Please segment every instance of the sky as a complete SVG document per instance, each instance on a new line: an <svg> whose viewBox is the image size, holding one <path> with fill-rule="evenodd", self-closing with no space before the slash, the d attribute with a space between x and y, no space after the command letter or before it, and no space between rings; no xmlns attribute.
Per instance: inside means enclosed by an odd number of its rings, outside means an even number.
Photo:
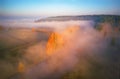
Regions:
<svg viewBox="0 0 120 79"><path fill-rule="evenodd" d="M101 14L105 14L120 15L120 10L119 6L120 8L119 2L120 4L120 0L0 0L0 15L4 15L21 16L52 16L69 15L86 15Z"/></svg>

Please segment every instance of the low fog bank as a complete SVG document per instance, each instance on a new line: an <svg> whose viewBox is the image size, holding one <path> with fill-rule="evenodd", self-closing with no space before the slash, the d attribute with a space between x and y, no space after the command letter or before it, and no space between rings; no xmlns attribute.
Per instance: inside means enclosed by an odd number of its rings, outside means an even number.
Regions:
<svg viewBox="0 0 120 79"><path fill-rule="evenodd" d="M120 60L118 56L120 51L119 48L120 44L118 44L120 39L119 32L114 31L114 29L109 23L105 23L101 24L102 29L100 30L94 28L94 24L93 22L81 21L71 21L67 22L44 22L39 24L41 25L50 27L54 27L54 32L59 34L61 35L63 39L63 46L58 49L60 50L54 51L52 55L48 56L46 50L46 46L47 42L46 41L42 42L34 47L33 48L29 48L29 51L26 51L26 53L23 57L22 61L24 61L26 66L23 74L24 74L25 79L71 79L80 79L78 78L85 79L96 79L107 78L111 79L116 78L114 79L119 79L119 62ZM33 62L29 65L27 61ZM114 69L114 67L116 71L117 70L115 73ZM70 27L70 31L69 29Z"/></svg>
<svg viewBox="0 0 120 79"><path fill-rule="evenodd" d="M87 25L90 23L94 24L94 21L90 20L85 20L87 21L83 20L85 21L81 20L75 21L74 20L66 21L52 21L48 22L50 21L46 22L39 22L37 23L33 21L36 19L21 19L15 20L17 19L13 20L15 19L12 19L8 20L1 20L0 23L1 26L4 26L10 28L8 27L18 28L16 27L28 28L32 28L45 27L54 27L54 25L55 24L57 24L55 27L60 26L61 27L62 25L62 27L72 23L74 24L78 24Z"/></svg>
<svg viewBox="0 0 120 79"><path fill-rule="evenodd" d="M40 41L34 44L31 44L19 50L16 50L12 52L13 56L6 54L6 56L10 62L6 60L0 60L1 66L0 64L0 69L5 72L3 74L1 71L1 78L12 79L103 79L119 79L120 63L120 56L119 58L120 52L120 28L112 26L111 23L107 22L102 23L98 23L98 25L93 21L89 20L85 21L74 21L70 20L72 21L58 21L46 22L34 23L30 21L25 22L25 21L18 23L20 22L12 22L6 23L6 26L17 27L30 27L35 28L35 30L39 27L48 27L44 29L47 29L42 31L50 32L50 34L39 32L39 28L38 31L33 31L30 29L19 29L13 29L9 31L4 31L3 35L1 31L1 37L4 37L3 42L7 41L6 43L10 42L10 46L16 42L20 43L21 45L20 40L13 41L13 36L26 41L31 43L36 41L38 40ZM7 36L3 36L7 33L10 34L12 37L10 37L10 41ZM54 48L55 45L55 51L50 52L48 53L49 50ZM7 53L11 53L8 50ZM1 51L0 52L4 53L5 52ZM51 33L51 29L53 29L52 31ZM48 46L48 42L50 43ZM18 55L19 57L16 56Z"/></svg>
<svg viewBox="0 0 120 79"><path fill-rule="evenodd" d="M48 57L37 65L32 67L33 68L31 68L27 70L29 71L25 72L28 78L29 79L41 79L48 78L48 79L50 78L55 79L53 78L57 79L63 74L71 70L79 63L84 66L85 65L87 70L89 66L83 63L86 63L86 59L85 57L84 59L85 54L87 56L92 56L94 59L94 56L97 57L96 61L102 61L102 60L99 55L101 55L105 50L106 46L107 45L100 41L103 39L95 33L87 32L78 32L78 33L74 35L76 36L69 35L71 36L66 36L65 39L67 41L64 41L65 43L64 47L62 48L58 51L54 52L54 54L52 56ZM87 62L88 65L90 63L88 62ZM92 35L92 36L89 35L93 34ZM95 39L96 37L97 39L97 40ZM32 58L34 58L33 56ZM100 51L102 52L99 52ZM36 59L36 56L35 57Z"/></svg>

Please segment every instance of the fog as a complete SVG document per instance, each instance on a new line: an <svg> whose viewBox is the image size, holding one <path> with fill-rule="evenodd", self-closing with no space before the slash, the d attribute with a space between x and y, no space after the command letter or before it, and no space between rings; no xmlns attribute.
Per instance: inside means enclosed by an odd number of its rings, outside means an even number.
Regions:
<svg viewBox="0 0 120 79"><path fill-rule="evenodd" d="M90 21L68 21L64 22L41 22L37 24L41 24L39 25L49 27L54 27L54 32L59 34L62 36L64 45L61 45L63 46L59 48L59 50L53 52L51 56L47 55L46 48L47 42L45 41L43 41L36 45L32 46L27 49L26 48L26 53L21 61L22 61L26 64L25 65L24 75L26 79L59 79L63 74L73 70L76 66L80 64L81 73L84 79L85 78L90 77L90 70L91 66L92 66L88 60L89 60L89 58L93 60L93 61L100 62L100 63L105 61L106 60L105 57L102 57L107 48L108 42L104 39L102 34L96 30L94 28L94 22ZM28 61L34 62L32 64L28 64ZM72 33L71 31L72 29Z"/></svg>
<svg viewBox="0 0 120 79"><path fill-rule="evenodd" d="M89 26L89 24L93 26L94 25L94 21L90 20L81 21L83 20L79 21L80 20L76 21L72 20L63 22L64 21L59 22L61 21L52 21L48 22L50 21L46 22L33 22L37 19L36 18L32 19L34 18L30 19L32 18L28 19L10 19L0 20L0 24L1 26L12 27L29 27L27 28L31 27L29 28L34 27L34 28L39 27L47 27L45 26L50 27L55 27L60 28L64 26L69 26L71 24L75 24L85 26L83 25L88 26ZM54 25L55 23L56 25L57 26Z"/></svg>
<svg viewBox="0 0 120 79"><path fill-rule="evenodd" d="M66 76L70 78L68 78L67 79L71 79L71 78L76 79L99 79L104 78L102 79L110 78L114 78L118 79L119 73L119 48L120 44L119 39L120 41L120 36L119 32L114 31L114 30L113 26L109 23L102 23L98 25L102 27L101 31L95 28L95 22L91 20L89 20L83 21L85 20L76 21L70 20L72 21L52 21L48 22L48 21L44 22L40 22L36 23L31 20L21 20L17 21L9 21L5 23L0 22L1 26L2 24L7 27L31 27L37 30L41 29L36 27L43 27L47 28L45 31L51 34L46 35L43 34L46 32L40 33L42 32L36 31L32 32L31 29L14 29L6 32L15 37L25 41L25 43L29 41L29 42L33 42L37 40L38 40L37 43L31 44L23 49L22 51L18 52L22 54L23 55L16 60L14 60L18 63L14 67L11 63L10 65L11 69L16 70L19 75L20 75L20 79L22 78L29 79L66 79L66 78ZM11 40L5 38L4 39L8 40L7 43ZM12 77L16 79L16 74ZM12 41L12 45L16 41ZM6 64L2 64L4 68ZM11 38L12 37L9 38L13 40L13 37ZM20 40L19 41L17 40L20 44ZM52 31L51 33L51 29L53 29ZM115 72L113 68L115 68ZM50 30L48 29L51 28Z"/></svg>

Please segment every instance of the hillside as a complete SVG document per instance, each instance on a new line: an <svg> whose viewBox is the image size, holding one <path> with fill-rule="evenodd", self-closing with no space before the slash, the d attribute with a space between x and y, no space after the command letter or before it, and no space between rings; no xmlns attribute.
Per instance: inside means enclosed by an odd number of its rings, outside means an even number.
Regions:
<svg viewBox="0 0 120 79"><path fill-rule="evenodd" d="M75 20L92 20L99 21L103 19L107 19L108 17L109 21L111 19L112 21L112 19L116 20L120 20L120 15L82 15L80 16L60 16L50 17L42 19L37 20L34 22L48 21L62 21Z"/></svg>

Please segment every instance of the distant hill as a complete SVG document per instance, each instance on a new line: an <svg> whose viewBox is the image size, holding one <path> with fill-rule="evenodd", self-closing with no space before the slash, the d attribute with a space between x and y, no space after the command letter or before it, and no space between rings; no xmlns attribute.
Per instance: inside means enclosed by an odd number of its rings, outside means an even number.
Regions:
<svg viewBox="0 0 120 79"><path fill-rule="evenodd" d="M106 19L107 19L111 20L109 19L113 20L112 19L116 20L120 20L120 15L83 15L79 16L58 16L45 18L40 19L35 21L35 22L48 21L62 21L75 20L93 20L98 21Z"/></svg>
<svg viewBox="0 0 120 79"><path fill-rule="evenodd" d="M36 20L35 22L44 22L49 21L47 22L52 21L64 21L77 20L75 21L80 20L92 20L96 22L96 23L107 22L111 23L112 24L117 26L120 25L120 15L82 15L78 16L61 16L49 17Z"/></svg>

